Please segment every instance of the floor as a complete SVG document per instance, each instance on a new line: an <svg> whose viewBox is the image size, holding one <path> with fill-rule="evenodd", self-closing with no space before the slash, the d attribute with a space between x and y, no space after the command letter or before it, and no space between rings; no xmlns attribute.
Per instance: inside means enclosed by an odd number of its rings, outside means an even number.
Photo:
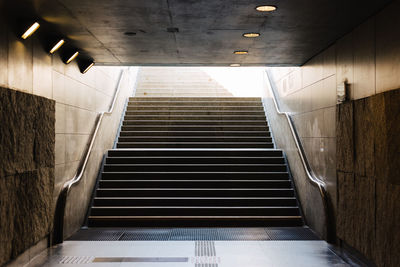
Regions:
<svg viewBox="0 0 400 267"><path fill-rule="evenodd" d="M41 266L105 266L109 267L130 266L186 267L191 266L197 267L274 266L349 266L338 256L334 253L329 244L320 240L307 228L205 228L189 229L181 228L149 229L96 229L82 230L59 246L50 249L35 264Z"/></svg>

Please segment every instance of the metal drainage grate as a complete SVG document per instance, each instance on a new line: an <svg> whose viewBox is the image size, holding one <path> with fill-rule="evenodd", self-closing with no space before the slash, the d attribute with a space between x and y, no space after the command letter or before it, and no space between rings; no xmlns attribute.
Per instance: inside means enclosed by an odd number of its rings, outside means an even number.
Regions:
<svg viewBox="0 0 400 267"><path fill-rule="evenodd" d="M121 238L125 231L119 230L118 231L114 230L104 230L91 229L87 230L81 230L79 231L71 237L70 236L69 240L86 241L90 240L91 241L117 241Z"/></svg>
<svg viewBox="0 0 400 267"><path fill-rule="evenodd" d="M90 256L63 256L61 260L60 259L59 264L87 264L92 263L95 258L96 257Z"/></svg>
<svg viewBox="0 0 400 267"><path fill-rule="evenodd" d="M137 229L133 230L125 231L119 240L124 241L136 241L134 240L141 241L147 240L152 241L166 241L171 240L170 238L171 234L171 230L169 229Z"/></svg>
<svg viewBox="0 0 400 267"><path fill-rule="evenodd" d="M289 227L285 228L265 228L266 233L267 233L270 238L270 240L277 240L275 241L282 240L321 240L308 228L292 227Z"/></svg>
<svg viewBox="0 0 400 267"><path fill-rule="evenodd" d="M68 240L91 241L142 241L146 240L157 241L231 241L237 240L239 241L252 240L264 241L271 240L320 240L309 228L303 227L278 227L274 228L137 228L116 230L98 229L94 229L80 230Z"/></svg>

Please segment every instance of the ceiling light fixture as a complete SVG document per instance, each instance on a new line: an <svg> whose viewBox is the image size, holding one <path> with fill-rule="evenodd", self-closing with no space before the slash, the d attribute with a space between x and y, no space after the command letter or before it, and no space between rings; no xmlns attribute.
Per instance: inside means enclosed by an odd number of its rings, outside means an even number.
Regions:
<svg viewBox="0 0 400 267"><path fill-rule="evenodd" d="M41 25L37 22L33 23L28 29L29 30L26 30L24 34L22 34L21 38L24 39L26 39L34 33L40 26Z"/></svg>
<svg viewBox="0 0 400 267"><path fill-rule="evenodd" d="M248 32L250 33L245 33L244 32L243 37L250 38L255 38L260 36L260 33L252 32Z"/></svg>
<svg viewBox="0 0 400 267"><path fill-rule="evenodd" d="M234 63L229 65L231 66L229 67L239 67L242 65L238 63Z"/></svg>
<svg viewBox="0 0 400 267"><path fill-rule="evenodd" d="M233 52L235 53L233 54L240 55L244 55L248 54L248 51L246 50L238 50Z"/></svg>
<svg viewBox="0 0 400 267"><path fill-rule="evenodd" d="M64 39L59 40L54 46L53 46L49 52L51 53L49 54L52 54L58 50L65 42Z"/></svg>
<svg viewBox="0 0 400 267"><path fill-rule="evenodd" d="M94 66L95 63L93 62L91 63L83 70L82 74L85 74L90 68Z"/></svg>
<svg viewBox="0 0 400 267"><path fill-rule="evenodd" d="M84 53L82 53L78 59L77 62L79 69L82 74L84 74L90 70L95 64L94 60L88 55Z"/></svg>
<svg viewBox="0 0 400 267"><path fill-rule="evenodd" d="M74 60L79 54L79 53L77 50L71 57L70 56L66 62L66 64L68 64Z"/></svg>
<svg viewBox="0 0 400 267"><path fill-rule="evenodd" d="M270 5L260 5L262 6L257 6L256 9L257 11L262 12L271 12L276 10L277 8L276 6Z"/></svg>

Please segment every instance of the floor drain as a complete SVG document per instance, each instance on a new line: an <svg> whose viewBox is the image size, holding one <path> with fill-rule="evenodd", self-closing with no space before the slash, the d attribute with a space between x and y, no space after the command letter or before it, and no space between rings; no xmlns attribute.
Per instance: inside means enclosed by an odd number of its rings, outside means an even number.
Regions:
<svg viewBox="0 0 400 267"><path fill-rule="evenodd" d="M63 256L61 260L58 262L61 264L88 264L93 262L94 258L95 257L89 256Z"/></svg>

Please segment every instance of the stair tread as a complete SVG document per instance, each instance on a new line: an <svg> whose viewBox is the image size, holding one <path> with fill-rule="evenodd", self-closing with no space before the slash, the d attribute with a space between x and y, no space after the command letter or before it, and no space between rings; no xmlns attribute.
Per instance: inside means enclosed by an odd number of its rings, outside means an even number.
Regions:
<svg viewBox="0 0 400 267"><path fill-rule="evenodd" d="M154 191L158 190L165 191L167 190L172 191L191 191L195 190L206 191L219 191L223 190L236 191L241 191L245 190L254 191L282 191L287 190L291 191L294 189L290 188L228 188L196 188L190 187L192 188L99 188L96 190L101 191L128 191L137 190L141 191L148 190Z"/></svg>
<svg viewBox="0 0 400 267"><path fill-rule="evenodd" d="M216 218L226 218L233 219L238 218L236 219L245 218L249 218L269 219L278 218L297 219L301 219L301 216L295 216L297 215L291 216L274 215L270 216L257 216L259 215L251 216L234 216L230 215L226 216L184 216L186 215L180 216L111 216L113 215L107 216L103 216L105 215L99 216L95 216L91 215L90 217L89 215L89 219L94 219L99 218L97 219L106 218L104 219L111 218L116 218L120 219L129 218L135 219L136 218L149 218L154 219L161 218L159 219L165 218L163 219L168 218L180 219L191 218L193 219L197 218L201 219L205 218L209 219Z"/></svg>
<svg viewBox="0 0 400 267"><path fill-rule="evenodd" d="M298 206L189 206L191 207L185 206L94 206L91 208L96 209L298 209Z"/></svg>
<svg viewBox="0 0 400 267"><path fill-rule="evenodd" d="M136 179L132 180L100 180L103 182L164 182L178 182L176 181L183 182L286 182L291 180L231 180L225 179L211 180L207 179L201 180L197 179L199 180L139 180Z"/></svg>
<svg viewBox="0 0 400 267"><path fill-rule="evenodd" d="M95 197L95 199L200 199L198 200L205 199L244 199L242 200L249 199L254 199L261 200L268 199L266 200L274 199L272 200L279 199L277 200L284 199L297 199L294 197Z"/></svg>

